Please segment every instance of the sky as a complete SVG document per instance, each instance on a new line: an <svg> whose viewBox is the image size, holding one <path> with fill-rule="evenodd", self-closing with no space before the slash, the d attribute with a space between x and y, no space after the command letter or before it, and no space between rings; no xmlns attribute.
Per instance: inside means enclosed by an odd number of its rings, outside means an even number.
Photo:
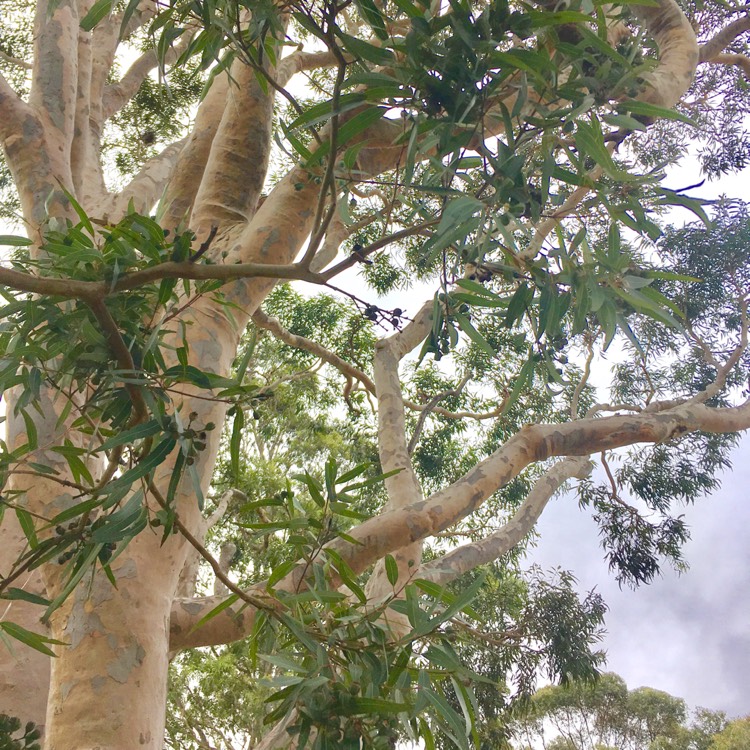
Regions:
<svg viewBox="0 0 750 750"><path fill-rule="evenodd" d="M691 568L680 575L665 565L661 577L637 590L621 589L608 569L590 511L580 511L573 493L556 496L543 514L538 525L539 541L527 559L545 569L559 566L576 574L581 592L596 588L610 608L606 620L607 634L602 645L607 653L607 669L619 673L631 688L647 685L683 698L693 708L697 706L726 711L729 716L750 715L750 437L745 435L732 455L733 470L724 473L721 489L683 510L693 538L684 546L684 558ZM695 197L714 198L722 194L746 199L750 168L743 173L707 184L689 193ZM664 184L671 187L694 184L701 179L695 162L670 173ZM696 219L687 212L673 217L675 225Z"/></svg>
<svg viewBox="0 0 750 750"><path fill-rule="evenodd" d="M579 510L575 494L567 493L554 498L542 516L537 527L539 539L528 559L546 569L559 566L575 573L581 592L597 589L609 607L603 648L607 651L607 669L622 675L629 687L650 686L684 698L691 707L701 706L726 711L731 717L750 714L750 607L747 600L750 589L750 506L747 495L750 488L750 436L745 436L734 454L734 470L724 475L721 489L684 510L692 537L683 550L691 569L679 575L666 565L656 581L635 591L619 588L605 561L596 526L588 510Z"/></svg>

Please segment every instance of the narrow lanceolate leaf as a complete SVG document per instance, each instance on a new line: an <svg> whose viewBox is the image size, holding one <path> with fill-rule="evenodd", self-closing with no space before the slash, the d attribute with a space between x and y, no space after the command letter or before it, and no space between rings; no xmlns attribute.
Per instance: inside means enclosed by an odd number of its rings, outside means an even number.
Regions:
<svg viewBox="0 0 750 750"><path fill-rule="evenodd" d="M464 723L461 718L444 697L428 687L421 690L433 708L439 718L438 720L446 727L446 733L456 745L462 750L469 750L469 742Z"/></svg>
<svg viewBox="0 0 750 750"><path fill-rule="evenodd" d="M46 644L66 646L65 642L50 638L41 634L36 633L10 621L0 621L0 631L5 633L12 638L50 657L55 657L56 655Z"/></svg>
<svg viewBox="0 0 750 750"><path fill-rule="evenodd" d="M240 471L240 458L241 440L245 422L244 413L241 407L237 407L234 418L232 432L230 440L230 465L232 473L234 477L239 477Z"/></svg>
<svg viewBox="0 0 750 750"><path fill-rule="evenodd" d="M161 441L148 455L132 468L125 472L121 476L110 483L107 488L108 492L123 487L129 487L132 483L148 474L161 464L172 451L176 445L176 439L169 437Z"/></svg>
<svg viewBox="0 0 750 750"><path fill-rule="evenodd" d="M0 246L26 247L33 244L31 240L26 237L11 235L0 235Z"/></svg>
<svg viewBox="0 0 750 750"><path fill-rule="evenodd" d="M215 607L213 608L196 623L191 630L191 633L201 628L205 624L233 605L239 598L237 594L232 594Z"/></svg>
<svg viewBox="0 0 750 750"><path fill-rule="evenodd" d="M32 549L38 546L39 542L36 533L33 518L27 511L20 507L16 507L15 510L16 515L22 530L29 544Z"/></svg>
<svg viewBox="0 0 750 750"><path fill-rule="evenodd" d="M124 430L104 441L97 449L97 451L106 451L120 445L130 444L137 440L146 438L156 434L162 430L160 422L156 418L135 426L130 429Z"/></svg>
<svg viewBox="0 0 750 750"><path fill-rule="evenodd" d="M8 600L20 600L39 605L47 606L50 601L43 597L18 588L12 587L4 591L0 597L0 598Z"/></svg>
<svg viewBox="0 0 750 750"><path fill-rule="evenodd" d="M112 12L116 0L97 0L80 22L80 27L85 31L91 31L95 26Z"/></svg>
<svg viewBox="0 0 750 750"><path fill-rule="evenodd" d="M393 556L389 554L385 558L384 562L387 578L389 582L394 587L398 581L399 574L397 562Z"/></svg>
<svg viewBox="0 0 750 750"><path fill-rule="evenodd" d="M495 357L495 351L485 338L472 324L468 316L455 312L454 317L461 331L465 333L471 341L491 357Z"/></svg>
<svg viewBox="0 0 750 750"><path fill-rule="evenodd" d="M698 127L697 123L689 117L673 109L664 108L657 105L637 100L624 100L618 106L618 110L629 112L636 115L640 115L653 118L660 118L676 120L683 122L694 127Z"/></svg>
<svg viewBox="0 0 750 750"><path fill-rule="evenodd" d="M389 701L381 698L354 697L338 710L343 714L348 716L355 715L384 714L398 714L412 711L412 705L404 702Z"/></svg>

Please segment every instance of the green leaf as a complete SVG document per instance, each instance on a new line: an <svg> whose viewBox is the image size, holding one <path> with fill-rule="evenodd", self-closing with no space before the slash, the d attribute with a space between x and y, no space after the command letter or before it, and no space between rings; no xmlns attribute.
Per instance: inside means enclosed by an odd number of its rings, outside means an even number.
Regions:
<svg viewBox="0 0 750 750"><path fill-rule="evenodd" d="M101 544L91 545L86 555L76 560L73 575L69 578L60 594L51 602L41 619L43 622L47 622L50 616L67 598L75 588L86 573L95 562L102 548Z"/></svg>
<svg viewBox="0 0 750 750"><path fill-rule="evenodd" d="M448 201L442 213L440 222L436 230L436 234L440 235L452 228L463 223L468 219L472 217L485 206L480 200L467 195L462 195L452 200Z"/></svg>
<svg viewBox="0 0 750 750"><path fill-rule="evenodd" d="M53 517L49 523L49 527L53 527L62 524L72 519L77 518L99 506L102 502L98 499L94 498L83 501L72 506L64 510Z"/></svg>
<svg viewBox="0 0 750 750"><path fill-rule="evenodd" d="M345 94L340 97L338 107L334 113L332 101L325 101L313 106L308 109L289 124L289 129L297 129L304 126L308 127L328 120L335 114L342 114L355 108L362 105L365 99L363 93L353 93L351 94Z"/></svg>
<svg viewBox="0 0 750 750"><path fill-rule="evenodd" d="M398 565L395 559L392 555L389 554L385 556L384 562L387 578L392 587L397 584L399 576Z"/></svg>
<svg viewBox="0 0 750 750"><path fill-rule="evenodd" d="M107 492L124 487L130 487L132 483L148 474L163 462L172 451L176 445L176 440L171 437L167 437L159 443L142 459L133 467L111 482L107 487Z"/></svg>
<svg viewBox="0 0 750 750"><path fill-rule="evenodd" d="M17 506L15 509L16 516L24 534L29 543L29 546L33 549L38 546L39 542L35 529L33 518L25 509Z"/></svg>
<svg viewBox="0 0 750 750"><path fill-rule="evenodd" d="M380 66L392 65L395 59L392 51L388 49L374 45L338 30L336 34L342 41L344 47L356 57L366 60Z"/></svg>
<svg viewBox="0 0 750 750"><path fill-rule="evenodd" d="M384 40L388 39L388 34L386 27L385 20L380 10L373 0L354 0L354 4L360 15L380 39Z"/></svg>
<svg viewBox="0 0 750 750"><path fill-rule="evenodd" d="M32 240L26 237L11 235L0 235L0 245L4 246L21 247L26 247L33 244Z"/></svg>
<svg viewBox="0 0 750 750"><path fill-rule="evenodd" d="M344 716L358 715L387 714L399 714L412 711L412 705L408 703L392 701L380 698L373 698L354 696L351 700L342 705L337 710Z"/></svg>
<svg viewBox="0 0 750 750"><path fill-rule="evenodd" d="M275 566L267 582L267 589L272 590L275 584L284 579L288 573L292 571L297 565L297 560L288 560Z"/></svg>
<svg viewBox="0 0 750 750"><path fill-rule="evenodd" d="M637 100L624 100L618 104L618 110L622 111L629 112L635 115L641 115L649 117L676 120L697 128L697 123L689 117L675 110L666 108L653 104Z"/></svg>
<svg viewBox="0 0 750 750"><path fill-rule="evenodd" d="M591 157L611 178L627 182L639 179L616 166L604 141L602 132L596 117L592 117L592 121L589 123L578 121L575 136L576 146L581 154Z"/></svg>
<svg viewBox="0 0 750 750"><path fill-rule="evenodd" d="M0 598L8 600L20 600L39 605L47 606L50 602L46 598L18 588L12 587L4 591L0 597Z"/></svg>
<svg viewBox="0 0 750 750"><path fill-rule="evenodd" d="M159 420L153 419L146 422L139 424L132 428L124 430L109 438L102 443L96 450L97 452L107 451L120 445L131 444L138 440L147 438L163 430Z"/></svg>
<svg viewBox="0 0 750 750"><path fill-rule="evenodd" d="M195 366L189 365L185 366L177 365L166 370L162 375L166 378L172 378L179 382L189 382L201 388L211 389L211 382L207 374Z"/></svg>
<svg viewBox="0 0 750 750"><path fill-rule="evenodd" d="M213 608L205 615L191 628L190 633L191 633L199 629L208 622L213 619L238 601L239 597L237 594L232 594L225 599L219 604Z"/></svg>
<svg viewBox="0 0 750 750"><path fill-rule="evenodd" d="M483 335L476 330L467 316L457 312L452 314L458 324L460 329L482 350L494 359L496 353L492 347L487 341Z"/></svg>
<svg viewBox="0 0 750 750"><path fill-rule="evenodd" d="M352 569L339 553L332 549L325 549L324 551L327 557L331 560L343 583L352 591L359 601L364 604L368 601L364 591L355 579L355 575Z"/></svg>
<svg viewBox="0 0 750 750"><path fill-rule="evenodd" d="M505 317L505 322L508 327L512 327L525 313L534 297L534 290L528 286L524 281L517 289L513 296L508 304L508 308Z"/></svg>
<svg viewBox="0 0 750 750"><path fill-rule="evenodd" d="M535 364L532 356L532 352L529 352L529 357L522 367L503 408L503 413L507 412L514 406L521 394L525 389L533 384L534 368Z"/></svg>
<svg viewBox="0 0 750 750"><path fill-rule="evenodd" d="M51 657L56 657L56 655L46 644L67 646L65 642L50 638L44 635L32 632L15 623L8 621L0 621L0 629L16 640L21 642L35 650Z"/></svg>
<svg viewBox="0 0 750 750"><path fill-rule="evenodd" d="M452 731L450 732L446 731L447 736L453 741L460 750L469 750L469 743L464 723L461 718L444 697L436 692L430 687L425 687L421 691L435 710L436 717L441 724L446 724Z"/></svg>
<svg viewBox="0 0 750 750"><path fill-rule="evenodd" d="M102 20L107 16L111 14L113 8L116 0L97 0L86 14L79 24L84 31L90 31Z"/></svg>
<svg viewBox="0 0 750 750"><path fill-rule="evenodd" d="M339 485L344 484L359 476L372 466L372 462L366 462L356 466L338 477L335 484Z"/></svg>
<svg viewBox="0 0 750 750"><path fill-rule="evenodd" d="M237 479L240 475L240 466L241 444L242 435L245 423L245 417L243 409L240 406L236 407L233 423L232 432L230 439L230 466L233 476Z"/></svg>

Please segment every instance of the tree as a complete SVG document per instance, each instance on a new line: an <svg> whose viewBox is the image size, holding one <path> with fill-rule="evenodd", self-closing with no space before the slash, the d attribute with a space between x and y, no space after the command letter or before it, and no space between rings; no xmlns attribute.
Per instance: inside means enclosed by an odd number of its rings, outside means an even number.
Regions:
<svg viewBox="0 0 750 750"><path fill-rule="evenodd" d="M741 750L750 746L750 720L746 717L731 722L719 733L715 736L712 743L709 747L713 750L722 750L724 749Z"/></svg>
<svg viewBox="0 0 750 750"><path fill-rule="evenodd" d="M163 741L170 654L251 638L251 654L264 653L273 698L261 747L314 744L389 747L401 731L431 739L433 725L464 748L474 709L468 685L474 675L457 660L455 627L470 633L470 601L487 581L478 571L518 549L555 490L576 477L601 522L610 560L625 581L648 581L664 557L677 561L686 530L671 506L711 487L736 433L750 425L750 406L740 403L736 384L746 382L747 252L736 246L704 280L694 278L688 243L635 247L622 227L657 241L659 211L686 205L705 218L700 202L660 185L660 166L684 151L686 123L705 141L705 168L717 174L743 164L741 117L747 110L746 8L718 2L682 9L672 0L643 5L484 3L274 3L41 0L33 4L4 3L0 128L5 161L3 206L18 211L28 236L3 238L16 252L2 270L2 388L7 400L0 595L9 602L0 627L11 648L0 657L0 705L11 714L44 726L45 748L158 747ZM340 409L377 411L377 467L316 456L272 496L245 503L207 493L218 456L239 476L251 418L268 395L249 368L254 346L242 338L249 322L341 373ZM601 609L571 608L566 594L547 607L520 604L496 616L495 642L532 646L541 635L551 675L591 674L598 660L578 646L591 644ZM325 342L288 329L260 308L279 280L339 289L357 312L330 320ZM264 537L279 554L245 562L248 587L237 586L206 545L207 526L226 512ZM617 375L615 405L595 404L587 379L593 357L620 333L631 343L633 358ZM375 291L403 290L417 278L436 291L433 299L415 310L377 305L373 291L353 293L350 271L357 268ZM725 207L708 247L747 227L746 215ZM215 595L194 596L195 553L207 562L219 582ZM605 455L640 442L655 448L613 475ZM585 478L599 453L612 481L601 487ZM622 498L625 487L643 499L649 516ZM309 82L295 97L286 86L302 74Z"/></svg>
<svg viewBox="0 0 750 750"><path fill-rule="evenodd" d="M528 713L516 722L514 733L518 740L532 745L552 734L552 740L545 746L599 750L612 747L621 750L660 750L697 749L711 746L712 738L720 736L727 723L723 712L697 709L690 724L685 702L663 691L645 687L629 690L621 677L612 673L606 673L593 683L573 683L563 686L548 686L540 689L532 699Z"/></svg>

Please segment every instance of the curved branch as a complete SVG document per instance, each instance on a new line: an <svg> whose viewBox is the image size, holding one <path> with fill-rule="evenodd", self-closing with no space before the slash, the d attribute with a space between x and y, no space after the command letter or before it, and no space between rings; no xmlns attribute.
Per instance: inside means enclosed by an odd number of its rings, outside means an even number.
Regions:
<svg viewBox="0 0 750 750"><path fill-rule="evenodd" d="M145 163L137 175L119 193L108 196L93 207L90 213L103 217L105 222L114 224L121 220L128 210L131 203L137 213L150 213L163 192L187 141L185 138L166 147L159 153Z"/></svg>
<svg viewBox="0 0 750 750"><path fill-rule="evenodd" d="M750 80L750 58L742 54L721 53L716 55L706 62L712 64L730 65L738 67L742 69L746 77Z"/></svg>
<svg viewBox="0 0 750 750"><path fill-rule="evenodd" d="M104 88L102 97L101 120L106 121L119 111L131 100L147 77L159 64L157 49L151 49L140 55L131 65L119 81ZM164 61L164 65L169 65L177 59L187 47L191 37L185 33L181 38L178 44L168 50Z"/></svg>
<svg viewBox="0 0 750 750"><path fill-rule="evenodd" d="M750 30L750 16L745 16L731 23L706 42L699 47L699 61L703 62L716 61L715 58L726 49L727 46L743 33Z"/></svg>
<svg viewBox="0 0 750 750"><path fill-rule="evenodd" d="M291 79L297 73L316 69L334 67L337 63L337 57L329 50L322 52L309 53L299 50L284 58L280 62L276 71L275 80L280 87L285 87Z"/></svg>
<svg viewBox="0 0 750 750"><path fill-rule="evenodd" d="M602 451L642 442L651 443L665 442L691 432L730 433L750 428L750 400L739 407L713 408L701 404L683 405L657 413L641 412L636 414L584 419L563 424L544 424L527 426L451 486L418 503L386 512L350 530L346 540L339 538L327 545L338 552L356 574L387 554L446 529L475 510L495 491L509 482L531 463L557 456L584 457ZM256 612L250 606L238 612L227 608L196 631L192 628L210 611L223 601L220 596L196 600L177 600L172 611L172 649L231 642L251 633ZM301 563L276 588L286 590L299 590L309 572L309 564ZM262 583L254 591L265 590Z"/></svg>
<svg viewBox="0 0 750 750"><path fill-rule="evenodd" d="M692 82L696 67L699 61L699 50L694 30L675 0L659 0L652 6L635 6L634 11L659 46L659 62L657 68L646 76L648 88L637 97L639 100L667 108L672 108L678 103Z"/></svg>
<svg viewBox="0 0 750 750"><path fill-rule="evenodd" d="M33 64L21 59L13 57L4 52L5 51L0 50L0 60L1 60L14 66L27 70L33 69Z"/></svg>
<svg viewBox="0 0 750 750"><path fill-rule="evenodd" d="M469 376L465 376L455 388L441 392L432 397L427 403L422 405L421 412L409 442L408 449L409 456L413 454L425 423L430 414L435 412L435 410L440 401L446 398L459 396L469 380Z"/></svg>
<svg viewBox="0 0 750 750"><path fill-rule="evenodd" d="M4 77L0 73L0 140L5 140L13 137L20 138L23 120L27 117L37 119L30 107L22 100Z"/></svg>
<svg viewBox="0 0 750 750"><path fill-rule="evenodd" d="M496 451L449 487L436 493L425 501L400 509L387 512L351 530L347 540L337 539L329 545L341 555L355 572L359 572L389 552L448 528L473 512L493 493L513 479L530 464L556 456L588 456L597 452L642 442L664 442L698 430L717 433L734 432L750 428L750 401L738 407L711 408L701 404L686 404L660 412L584 419L562 424L529 425L521 430ZM301 583L302 569L292 572L297 584Z"/></svg>
<svg viewBox="0 0 750 750"><path fill-rule="evenodd" d="M423 565L419 570L418 577L435 583L442 586L481 565L490 563L511 551L530 533L552 497L566 481L572 478L584 479L591 472L591 463L587 458L579 457L563 459L550 468L535 484L527 497L510 520L499 529L484 539L459 547L444 555Z"/></svg>
<svg viewBox="0 0 750 750"><path fill-rule="evenodd" d="M283 327L277 319L265 314L262 310L258 309L252 316L253 322L259 327L269 331L277 338L290 346L307 351L313 354L334 367L344 374L361 382L369 393L375 394L375 384L365 373L315 341L292 333Z"/></svg>

